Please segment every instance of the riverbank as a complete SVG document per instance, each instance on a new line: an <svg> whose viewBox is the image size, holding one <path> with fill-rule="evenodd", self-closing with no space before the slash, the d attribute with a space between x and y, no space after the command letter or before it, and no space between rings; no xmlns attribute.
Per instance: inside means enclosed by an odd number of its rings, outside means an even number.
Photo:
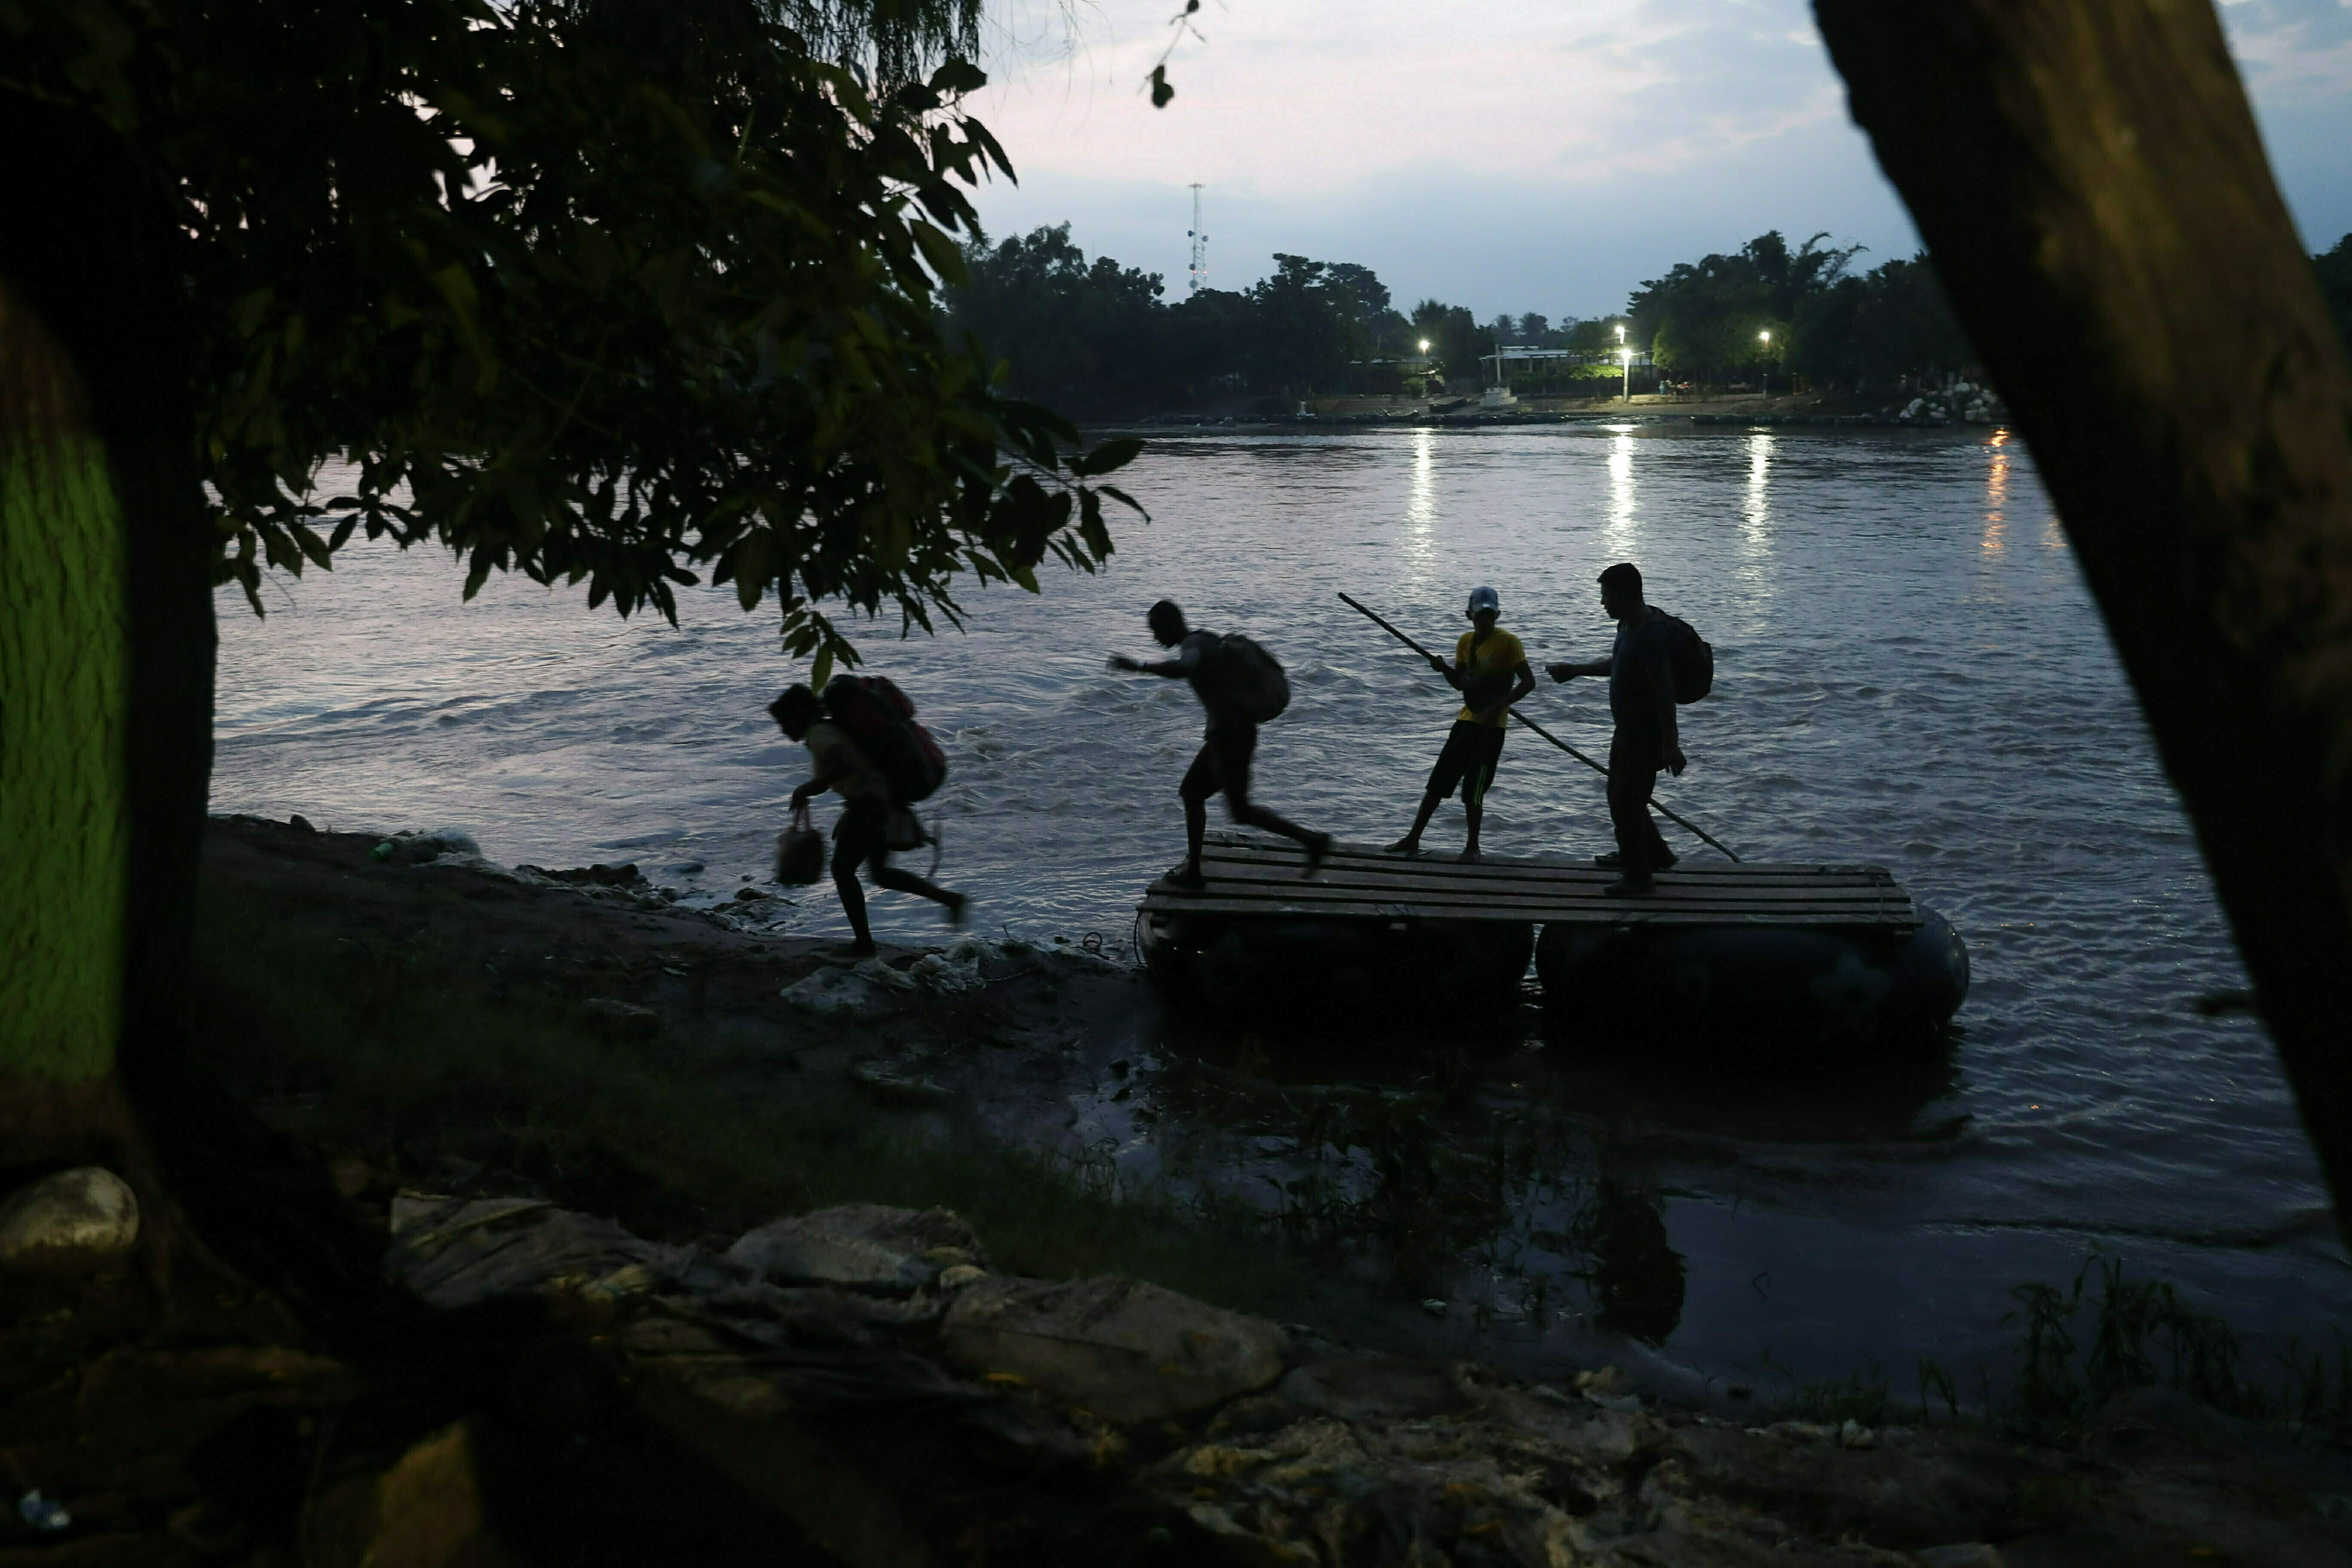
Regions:
<svg viewBox="0 0 2352 1568"><path fill-rule="evenodd" d="M1627 397L1524 396L1503 407L1488 407L1475 395L1415 401L1367 397L1308 397L1277 410L1263 399L1246 410L1167 414L1141 420L1102 425L1100 428L1143 433L1208 429L1228 432L1322 427L1500 427L1562 424L1664 423L1870 429L1938 429L1965 425L1992 428L2007 423L2006 410L1973 387L1958 397L1810 393L1776 395L1755 393L1691 394L1644 393Z"/></svg>
<svg viewBox="0 0 2352 1568"><path fill-rule="evenodd" d="M418 1397L386 1414L386 1371L252 1307L198 1349L120 1311L9 1318L12 1376L61 1394L20 1404L1 1442L23 1487L45 1483L154 1561L258 1561L267 1497L292 1496L306 1530L332 1516L345 1542L381 1541L401 1488L485 1502L443 1542L495 1539L529 1556L562 1531L550 1498L611 1525L571 1560L734 1561L772 1515L818 1561L971 1561L979 1542L1086 1561L1466 1562L1958 1563L2352 1562L2352 1468L2312 1440L2150 1388L2104 1403L2053 1445L1904 1409L1881 1389L1812 1390L1802 1407L1755 1413L1662 1394L1630 1342L1577 1375L1534 1379L1462 1357L1394 1356L1360 1282L1275 1245L1262 1222L1119 1181L1113 1167L1005 1147L968 1087L987 1079L1056 1086L1144 1001L1123 966L1089 953L971 942L887 952L874 971L832 963L815 943L761 933L763 889L714 913L682 908L616 866L556 873L493 867L444 840L329 834L246 819L215 824L206 852L203 1056L357 1234L393 1238L392 1276L445 1310L443 1363L499 1352L511 1371ZM1171 1329L1232 1351L1172 1394L1160 1372L1136 1380L1057 1308L1056 1279L1150 1279L1203 1304L1091 1287L1134 1336ZM243 1502L207 1479L247 1443ZM137 1458L149 1467L110 1492L76 1483ZM646 1521L684 1507L667 1552ZM745 1269L791 1239L799 1261ZM814 1463L824 1486L776 1484ZM0 1550L38 1549L27 1525ZM778 1230L778 1215L835 1212Z"/></svg>

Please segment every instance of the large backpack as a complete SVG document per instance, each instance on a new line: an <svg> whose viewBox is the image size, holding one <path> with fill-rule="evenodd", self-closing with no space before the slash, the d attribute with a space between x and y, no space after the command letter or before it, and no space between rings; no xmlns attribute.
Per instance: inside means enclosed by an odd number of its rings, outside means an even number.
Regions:
<svg viewBox="0 0 2352 1568"><path fill-rule="evenodd" d="M1286 677L1277 659L1255 640L1240 635L1221 636L1217 654L1222 685L1239 709L1255 722L1266 722L1286 710L1290 695Z"/></svg>
<svg viewBox="0 0 2352 1568"><path fill-rule="evenodd" d="M1694 703L1706 697L1711 689L1714 669L1713 648L1690 625L1677 617L1659 612L1669 632L1669 660L1674 698L1677 704Z"/></svg>
<svg viewBox="0 0 2352 1568"><path fill-rule="evenodd" d="M943 752L929 731L914 720L914 704L886 677L840 674L828 680L821 696L829 717L845 731L883 774L896 800L903 805L929 798L945 779L948 765Z"/></svg>

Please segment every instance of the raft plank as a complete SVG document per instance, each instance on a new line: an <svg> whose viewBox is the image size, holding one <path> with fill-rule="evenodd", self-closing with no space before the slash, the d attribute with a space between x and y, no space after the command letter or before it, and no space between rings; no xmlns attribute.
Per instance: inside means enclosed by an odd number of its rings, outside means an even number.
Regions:
<svg viewBox="0 0 2352 1568"><path fill-rule="evenodd" d="M1616 879L1614 873L1598 869L1580 874L1504 876L1477 879L1440 874L1425 875L1402 867L1379 868L1327 862L1315 880L1318 886L1479 896L1574 896L1593 892ZM1820 886L1784 879L1741 879L1694 876L1675 870L1665 874L1674 888L1744 900L1788 901L1791 900L1869 902L1900 895L1891 879L1823 879ZM1204 856L1204 871L1213 881L1274 886L1302 881L1300 862L1275 866L1239 864Z"/></svg>
<svg viewBox="0 0 2352 1568"><path fill-rule="evenodd" d="M1713 910L1667 905L1654 900L1593 900L1586 908L1573 909L1558 904L1494 905L1452 912L1428 906L1345 902L1296 903L1266 900L1225 900L1199 895L1170 896L1151 895L1140 908L1151 914L1204 913L1279 917L1360 919L1371 921L1446 919L1548 923L1736 925L1788 925L1817 929L1902 928L1916 923L1855 915Z"/></svg>
<svg viewBox="0 0 2352 1568"><path fill-rule="evenodd" d="M1147 913L1242 914L1371 921L1434 920L1550 922L1802 925L1851 928L1910 928L1919 921L1912 899L1885 868L1873 866L1705 862L1657 875L1657 893L1643 898L1608 898L1601 891L1616 875L1574 855L1489 856L1468 865L1442 856L1407 859L1369 846L1336 845L1314 880L1303 879L1304 855L1299 847L1220 834L1203 843L1204 889L1188 892L1156 879L1139 907Z"/></svg>
<svg viewBox="0 0 2352 1568"><path fill-rule="evenodd" d="M1378 853L1334 850L1325 862L1326 870L1348 868L1406 874L1432 873L1448 878L1567 879L1612 879L1613 871L1592 865L1589 857L1561 862L1488 855L1476 862L1462 864L1441 853L1427 853L1417 858ZM1894 879L1884 868L1793 864L1738 864L1716 861L1685 861L1675 868L1678 876L1757 885L1832 885L1844 882L1885 884ZM1303 864L1303 852L1287 847L1252 853L1234 846L1204 846L1204 860L1295 870Z"/></svg>
<svg viewBox="0 0 2352 1568"><path fill-rule="evenodd" d="M1467 864L1444 859L1334 856L1325 860L1320 878L1388 886L1526 887L1568 889L1615 880L1614 871L1591 866L1551 866L1491 858ZM1675 869L1669 874L1680 884L1758 893L1811 895L1883 892L1897 886L1884 868L1748 868L1728 865ZM1253 880L1297 879L1304 869L1303 855L1254 855L1230 848L1213 848L1204 852L1204 868L1216 875Z"/></svg>
<svg viewBox="0 0 2352 1568"><path fill-rule="evenodd" d="M1143 907L1156 913L1203 909L1211 902L1251 908L1317 909L1339 914L1374 910L1385 917L1462 920L1580 919L1614 920L1614 910L1652 909L1734 921L1748 916L1791 919L1823 924L1914 924L1916 917L1907 900L1804 905L1738 901L1680 895L1662 884L1659 892L1645 897L1612 899L1597 894L1577 900L1535 897L1448 899L1431 896L1391 896L1345 889L1244 889L1213 883L1198 893L1176 889L1162 882L1152 884ZM1530 909L1546 912L1531 918L1523 912Z"/></svg>

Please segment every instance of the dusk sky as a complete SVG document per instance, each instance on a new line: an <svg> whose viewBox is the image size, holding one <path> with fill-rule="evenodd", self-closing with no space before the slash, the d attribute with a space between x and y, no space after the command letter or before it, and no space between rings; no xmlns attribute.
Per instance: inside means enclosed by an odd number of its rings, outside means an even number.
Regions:
<svg viewBox="0 0 2352 1568"><path fill-rule="evenodd" d="M1168 60L1176 100L1154 111L1140 84L1171 39L1178 0L1007 0L989 23L990 86L970 106L1006 146L1021 181L985 187L979 206L992 238L1065 220L1083 250L1163 274L1171 300L1183 294L1192 181L1203 183L1212 287L1244 288L1268 271L1276 250L1370 266L1406 310L1425 295L1472 307L1483 321L1500 310L1589 317L1622 309L1629 288L1673 265L1779 227L1793 243L1817 231L1868 247L1860 267L1914 253L1916 235L1846 113L1843 94L1803 0L1581 0L1542 5L1362 0L1344 7L1297 0L1208 0ZM2352 225L2352 0L2235 0L2221 8L2285 195L2309 247L2331 247Z"/></svg>

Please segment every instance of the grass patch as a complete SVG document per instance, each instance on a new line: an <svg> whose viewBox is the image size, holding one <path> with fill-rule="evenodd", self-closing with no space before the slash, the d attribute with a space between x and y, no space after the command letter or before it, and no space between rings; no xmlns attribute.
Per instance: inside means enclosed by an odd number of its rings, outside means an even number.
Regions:
<svg viewBox="0 0 2352 1568"><path fill-rule="evenodd" d="M2142 1387L2168 1386L2232 1415L2259 1420L2287 1420L2341 1436L2352 1430L2352 1346L2340 1339L2333 1357L2291 1342L2273 1370L2251 1365L2235 1326L2185 1301L2168 1281L2130 1279L2119 1258L2094 1253L2066 1289L2034 1281L2011 1289L2018 1306L2003 1320L2019 1324L2016 1374L2008 1404L2013 1419L2032 1429L2063 1433L2071 1430L2116 1395Z"/></svg>
<svg viewBox="0 0 2352 1568"><path fill-rule="evenodd" d="M1123 1182L1108 1164L1014 1149L979 1135L924 1139L862 1102L834 1094L819 1104L770 1047L668 1038L652 1045L617 1042L593 1027L572 994L543 980L498 980L485 973L482 953L447 952L427 942L340 937L298 919L278 918L242 889L209 889L200 942L196 1054L249 1100L301 1100L305 1135L323 1154L353 1153L401 1184L432 1181L453 1157L482 1165L486 1183L514 1176L563 1203L615 1215L641 1233L675 1239L733 1233L777 1215L849 1201L953 1208L976 1226L997 1268L1048 1279L1118 1272L1237 1309L1294 1316L1318 1290L1309 1267L1269 1243L1267 1221L1248 1212L1212 1210Z"/></svg>
<svg viewBox="0 0 2352 1568"><path fill-rule="evenodd" d="M2062 1444L2072 1441L2093 1415L2116 1396L2149 1386L2172 1388L2226 1414L2248 1420L2293 1423L2339 1445L2352 1441L2352 1341L2339 1333L2332 1354L2290 1341L2268 1366L2251 1359L2233 1324L2191 1305L2168 1281L2132 1278L2121 1258L2094 1251L2068 1286L2029 1280L2008 1291L2016 1305L2001 1321L2016 1328L2012 1364L2004 1381L1980 1364L1968 1396L1953 1373L1929 1355L1917 1358L1917 1403L1899 1400L1878 1364L1841 1380L1801 1381L1765 1352L1761 1369L1785 1386L1769 1406L1778 1418L1864 1424L1986 1419L2020 1435Z"/></svg>

